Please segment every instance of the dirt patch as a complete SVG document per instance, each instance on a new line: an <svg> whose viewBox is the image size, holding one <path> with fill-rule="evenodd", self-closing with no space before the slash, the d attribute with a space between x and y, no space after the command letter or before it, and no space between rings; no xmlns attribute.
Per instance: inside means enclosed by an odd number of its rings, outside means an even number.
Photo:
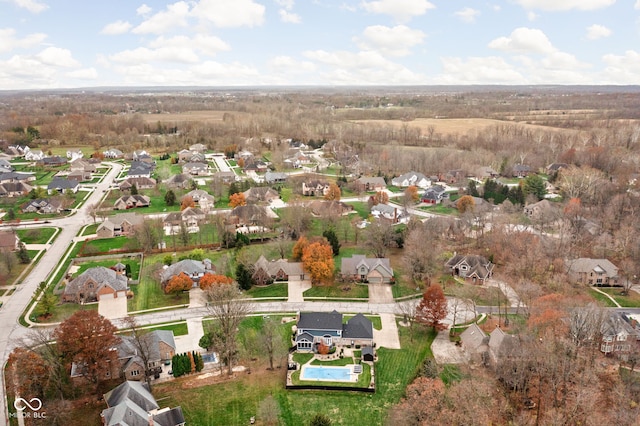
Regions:
<svg viewBox="0 0 640 426"><path fill-rule="evenodd" d="M221 374L219 368L209 369L198 374L189 376L181 379L179 384L182 389L190 389L237 380L241 380L245 383L258 385L269 378L278 375L282 377L283 383L285 378L286 368L274 368L274 370L267 370L266 363L248 361L242 366L234 367L233 375L229 376L225 367Z"/></svg>

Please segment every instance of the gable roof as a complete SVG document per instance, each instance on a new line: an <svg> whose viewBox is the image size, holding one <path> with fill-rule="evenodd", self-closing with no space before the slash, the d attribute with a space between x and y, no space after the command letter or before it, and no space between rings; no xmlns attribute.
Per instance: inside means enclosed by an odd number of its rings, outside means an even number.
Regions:
<svg viewBox="0 0 640 426"><path fill-rule="evenodd" d="M147 383L138 381L127 381L103 395L104 399L107 404L108 408L102 411L101 416L105 425L110 426L170 426L183 425L185 422L184 416L180 407L159 410L159 406L151 393Z"/></svg>
<svg viewBox="0 0 640 426"><path fill-rule="evenodd" d="M17 241L17 237L15 233L10 231L0 231L0 249L15 249Z"/></svg>
<svg viewBox="0 0 640 426"><path fill-rule="evenodd" d="M415 185L422 180L429 180L425 175L419 172L410 171L392 179L392 185L399 186L403 186L406 180L408 185Z"/></svg>
<svg viewBox="0 0 640 426"><path fill-rule="evenodd" d="M54 177L47 187L48 191L53 189L58 190L64 190L77 188L79 185L78 181L59 177Z"/></svg>
<svg viewBox="0 0 640 426"><path fill-rule="evenodd" d="M353 254L351 258L342 258L341 273L343 274L356 275L360 266L363 265L370 271L377 269L380 271L383 276L389 277L393 277L393 269L392 269L388 258L368 258L364 255Z"/></svg>
<svg viewBox="0 0 640 426"><path fill-rule="evenodd" d="M342 330L342 314L334 310L330 313L322 312L300 312L299 318L297 326L299 330Z"/></svg>
<svg viewBox="0 0 640 426"><path fill-rule="evenodd" d="M205 273L206 269L204 261L200 261L189 259L185 259L169 266L160 273L161 281L163 282L167 281L173 277L173 276L178 275L182 272L188 275L196 275L201 273Z"/></svg>
<svg viewBox="0 0 640 426"><path fill-rule="evenodd" d="M373 329L372 322L361 313L359 313L348 320L346 324L344 324L342 338L358 339L373 339Z"/></svg>
<svg viewBox="0 0 640 426"><path fill-rule="evenodd" d="M289 262L285 259L280 259L269 262L262 254L254 265L254 271L263 270L267 272L269 276L275 276L281 268L287 275L301 275L304 273L302 263L298 262Z"/></svg>
<svg viewBox="0 0 640 426"><path fill-rule="evenodd" d="M108 286L117 291L127 290L127 279L125 276L117 274L114 270L101 266L97 266L88 269L68 283L64 289L64 294L76 294L85 283L90 280L93 280L97 285L96 291L105 286Z"/></svg>
<svg viewBox="0 0 640 426"><path fill-rule="evenodd" d="M605 273L611 277L617 276L618 268L613 263L606 259L579 258L568 262L568 273L587 273L592 272L601 273Z"/></svg>
<svg viewBox="0 0 640 426"><path fill-rule="evenodd" d="M466 273L467 278L475 275L479 278L484 280L490 276L494 266L489 260L482 256L476 255L464 255L456 254L444 264L445 266L451 269L459 268L462 264L466 264L469 268Z"/></svg>
<svg viewBox="0 0 640 426"><path fill-rule="evenodd" d="M462 332L460 336L463 346L469 350L474 351L484 344L488 343L488 337L484 331L476 324L478 323L473 323Z"/></svg>

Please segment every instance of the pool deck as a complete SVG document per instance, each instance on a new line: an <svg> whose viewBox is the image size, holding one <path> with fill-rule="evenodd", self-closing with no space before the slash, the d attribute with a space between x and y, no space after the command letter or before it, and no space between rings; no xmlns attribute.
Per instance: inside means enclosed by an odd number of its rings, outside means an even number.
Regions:
<svg viewBox="0 0 640 426"><path fill-rule="evenodd" d="M307 364L302 365L300 371L300 381L318 381L337 382L354 383L358 381L359 373L353 373L354 365L356 364L350 364L343 366L333 366L313 365ZM335 378L302 378L305 376L305 372L309 369L328 370L349 370L349 380L343 380Z"/></svg>

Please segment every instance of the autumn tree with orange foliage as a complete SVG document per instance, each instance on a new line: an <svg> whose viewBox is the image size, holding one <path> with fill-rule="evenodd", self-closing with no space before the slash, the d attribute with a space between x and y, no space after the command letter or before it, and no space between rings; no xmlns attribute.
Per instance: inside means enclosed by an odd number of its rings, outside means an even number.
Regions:
<svg viewBox="0 0 640 426"><path fill-rule="evenodd" d="M233 279L224 275L208 273L199 279L199 287L203 290L205 290L212 286L219 285L227 285L233 283Z"/></svg>
<svg viewBox="0 0 640 426"><path fill-rule="evenodd" d="M417 186L413 185L411 185L405 189L404 194L405 201L408 203L410 202L415 203L419 200L420 197L419 192Z"/></svg>
<svg viewBox="0 0 640 426"><path fill-rule="evenodd" d="M302 258L304 251L304 250L310 243L306 237L303 236L298 239L292 250L292 257L294 261L300 261Z"/></svg>
<svg viewBox="0 0 640 426"><path fill-rule="evenodd" d="M387 204L389 201L389 197L387 193L383 191L378 191L373 195L369 198L369 202L370 206L373 206L379 204Z"/></svg>
<svg viewBox="0 0 640 426"><path fill-rule="evenodd" d="M303 251L302 261L304 269L310 274L312 284L320 284L329 281L333 276L334 266L333 251L330 245L324 241L322 242L314 242L305 247Z"/></svg>
<svg viewBox="0 0 640 426"><path fill-rule="evenodd" d="M423 295L422 299L416 308L416 321L428 327L432 327L434 331L440 330L444 328L444 325L440 323L447 315L448 311L448 307L446 298L442 289L439 285L435 284L427 288Z"/></svg>
<svg viewBox="0 0 640 426"><path fill-rule="evenodd" d="M183 197L181 201L181 208L180 206L181 211L186 209L186 208L190 207L194 208L196 206L195 202L191 196L187 195Z"/></svg>
<svg viewBox="0 0 640 426"><path fill-rule="evenodd" d="M106 368L110 361L115 364L117 360L117 351L112 350L120 341L119 337L115 335L117 328L107 319L94 310L81 310L76 312L56 328L54 334L60 353L68 364L74 363L84 367L83 371L84 375L90 382L97 384L105 378Z"/></svg>
<svg viewBox="0 0 640 426"><path fill-rule="evenodd" d="M475 207L475 202L472 196L468 195L465 195L458 199L456 203L456 207L459 211L460 213L464 213L468 211L473 211Z"/></svg>
<svg viewBox="0 0 640 426"><path fill-rule="evenodd" d="M49 369L43 358L37 353L33 351L18 347L11 352L8 362L9 370L11 373L11 380L18 381L13 383L19 395L42 398L49 383Z"/></svg>
<svg viewBox="0 0 640 426"><path fill-rule="evenodd" d="M341 197L341 191L338 185L332 182L329 186L327 193L323 196L325 200L334 201L339 201Z"/></svg>
<svg viewBox="0 0 640 426"><path fill-rule="evenodd" d="M234 208L240 206L244 206L246 205L246 201L245 196L244 194L239 192L240 193L232 194L229 198L229 203L230 207Z"/></svg>
<svg viewBox="0 0 640 426"><path fill-rule="evenodd" d="M181 274L176 275L170 279L163 289L166 294L173 294L177 297L181 292L190 290L193 285L193 281L183 272L179 273Z"/></svg>

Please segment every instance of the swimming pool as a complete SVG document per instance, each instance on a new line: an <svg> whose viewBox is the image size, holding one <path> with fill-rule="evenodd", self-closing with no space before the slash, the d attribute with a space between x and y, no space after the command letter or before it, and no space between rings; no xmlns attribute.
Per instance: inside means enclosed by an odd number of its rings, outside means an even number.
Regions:
<svg viewBox="0 0 640 426"><path fill-rule="evenodd" d="M352 365L345 366L303 366L301 373L300 380L330 381L357 382L357 376L352 374Z"/></svg>

